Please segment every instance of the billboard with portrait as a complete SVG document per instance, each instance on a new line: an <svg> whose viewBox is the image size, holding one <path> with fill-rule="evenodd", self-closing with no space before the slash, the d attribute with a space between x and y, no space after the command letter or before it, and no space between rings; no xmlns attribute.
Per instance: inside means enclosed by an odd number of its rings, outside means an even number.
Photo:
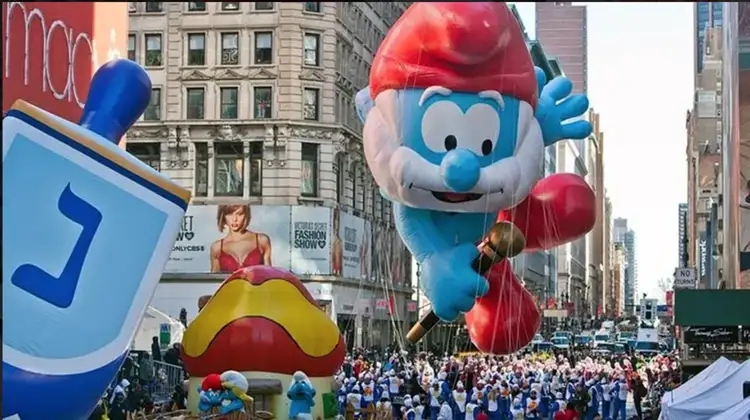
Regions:
<svg viewBox="0 0 750 420"><path fill-rule="evenodd" d="M370 278L370 266L371 230L370 223L361 218L342 211L335 207L332 211L332 228L333 236L332 241L331 274L341 277L366 281Z"/></svg>
<svg viewBox="0 0 750 420"><path fill-rule="evenodd" d="M328 208L297 206L269 206L240 204L198 205L189 207L169 260L164 271L168 273L229 273L245 267L257 265L270 265L302 274L327 274L330 255L330 212Z"/></svg>

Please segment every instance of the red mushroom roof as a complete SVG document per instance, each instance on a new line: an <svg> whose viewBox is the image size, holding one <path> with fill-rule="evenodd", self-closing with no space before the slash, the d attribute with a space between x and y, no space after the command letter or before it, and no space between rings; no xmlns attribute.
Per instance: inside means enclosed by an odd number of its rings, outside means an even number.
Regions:
<svg viewBox="0 0 750 420"><path fill-rule="evenodd" d="M322 311L300 280L287 271L265 266L254 266L237 271L226 280L189 326L183 337L183 351L182 358L187 372L197 377L228 370L292 374L299 369L311 377L333 376L343 361L345 352L344 340L335 323Z"/></svg>

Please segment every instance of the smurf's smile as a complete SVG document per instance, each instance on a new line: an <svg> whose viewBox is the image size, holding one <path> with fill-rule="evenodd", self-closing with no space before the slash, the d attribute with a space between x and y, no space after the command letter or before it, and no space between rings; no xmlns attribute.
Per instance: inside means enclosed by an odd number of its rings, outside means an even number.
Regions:
<svg viewBox="0 0 750 420"><path fill-rule="evenodd" d="M462 203L471 201L475 201L481 199L483 195L475 193L464 193L446 192L442 192L432 191L432 194L437 200L448 203ZM502 188L500 192L502 193Z"/></svg>

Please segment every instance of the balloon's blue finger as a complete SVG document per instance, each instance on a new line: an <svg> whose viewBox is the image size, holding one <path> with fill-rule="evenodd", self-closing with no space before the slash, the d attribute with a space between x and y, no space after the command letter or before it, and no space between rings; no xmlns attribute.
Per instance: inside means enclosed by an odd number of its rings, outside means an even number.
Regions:
<svg viewBox="0 0 750 420"><path fill-rule="evenodd" d="M576 121L571 123L563 125L561 131L561 138L570 139L584 139L591 135L593 131L593 128L590 122L586 121Z"/></svg>
<svg viewBox="0 0 750 420"><path fill-rule="evenodd" d="M455 309L459 312L466 312L470 311L473 307L475 303L475 296L463 296L456 300Z"/></svg>
<svg viewBox="0 0 750 420"><path fill-rule="evenodd" d="M488 293L489 289L489 285L487 280L481 275L477 275L476 279L474 286L474 293L475 297L482 297Z"/></svg>
<svg viewBox="0 0 750 420"><path fill-rule="evenodd" d="M459 312L453 309L444 308L439 310L436 306L434 309L435 314L444 322L451 322L458 318Z"/></svg>
<svg viewBox="0 0 750 420"><path fill-rule="evenodd" d="M574 95L565 99L558 105L561 119L563 121L582 115L589 109L589 99L584 95Z"/></svg>
<svg viewBox="0 0 750 420"><path fill-rule="evenodd" d="M364 123L369 112L375 105L375 104L371 97L370 92L369 86L368 86L358 92L355 97L355 103L358 116L363 124Z"/></svg>
<svg viewBox="0 0 750 420"><path fill-rule="evenodd" d="M542 91L547 82L547 80L545 72L539 67L535 67L535 72L538 88L538 92L540 95Z"/></svg>
<svg viewBox="0 0 750 420"><path fill-rule="evenodd" d="M573 87L572 83L569 78L561 77L556 77L545 86L543 90L543 95L548 95L557 101L565 98L571 94Z"/></svg>

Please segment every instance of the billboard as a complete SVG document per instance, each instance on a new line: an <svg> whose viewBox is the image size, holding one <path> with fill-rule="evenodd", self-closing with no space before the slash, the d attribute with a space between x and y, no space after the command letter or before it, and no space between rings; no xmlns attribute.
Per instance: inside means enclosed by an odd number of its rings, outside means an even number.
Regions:
<svg viewBox="0 0 750 420"><path fill-rule="evenodd" d="M270 265L289 270L291 266L291 234L292 206L253 206L244 204L189 206L173 249L164 271L171 273L231 273L240 268L256 265ZM298 251L306 249L302 245L312 247L312 244L299 242ZM316 257L320 254L315 248L311 253ZM316 215L311 214L310 221L314 223ZM327 222L327 217L321 221ZM300 236L306 235L300 231ZM299 222L300 215L296 214Z"/></svg>
<svg viewBox="0 0 750 420"><path fill-rule="evenodd" d="M112 59L121 57L127 49L128 25L127 2L2 2L2 24L6 35L3 40L3 113L18 99L23 99L52 113L74 122L79 120L88 91L90 79L97 68Z"/></svg>
<svg viewBox="0 0 750 420"><path fill-rule="evenodd" d="M319 207L293 206L291 212L291 244L289 248L291 253L290 266L290 271L299 274L313 275L330 273L332 229L331 212L329 208Z"/></svg>
<svg viewBox="0 0 750 420"><path fill-rule="evenodd" d="M337 276L354 279L367 280L371 278L370 274L371 226L370 222L342 211L337 208L332 208L332 231L334 235L332 240L331 273Z"/></svg>
<svg viewBox="0 0 750 420"><path fill-rule="evenodd" d="M230 273L240 268L256 265L271 265L302 275L330 275L369 282L392 283L400 285L410 285L411 261L410 256L395 229L346 213L335 208L306 206L272 206L237 204L197 205L189 207L164 272L169 273Z"/></svg>

